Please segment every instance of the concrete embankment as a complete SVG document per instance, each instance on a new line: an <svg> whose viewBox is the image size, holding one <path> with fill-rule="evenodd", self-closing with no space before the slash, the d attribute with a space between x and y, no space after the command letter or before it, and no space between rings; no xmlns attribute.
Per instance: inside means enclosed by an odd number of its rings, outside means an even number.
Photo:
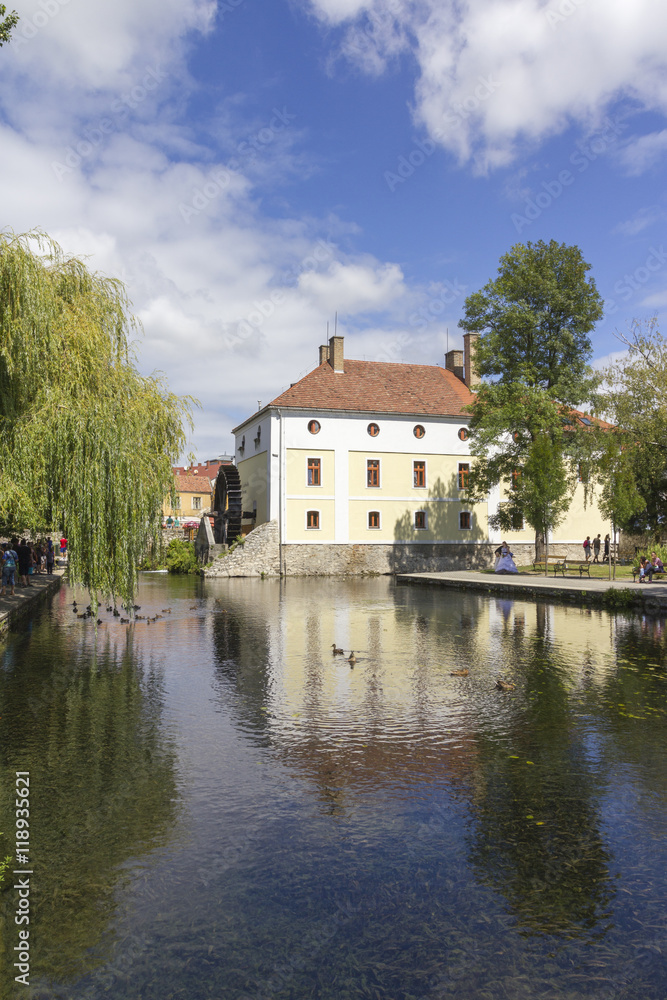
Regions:
<svg viewBox="0 0 667 1000"><path fill-rule="evenodd" d="M655 614L667 614L667 583L639 584L627 579L622 580L594 579L567 577L543 577L519 575L496 575L467 571L401 574L396 577L398 583L422 585L501 594L506 597L555 600L581 604L607 604L612 607L621 607L625 605L624 595L628 594L629 607ZM613 596L605 597L610 591L619 593L615 606Z"/></svg>
<svg viewBox="0 0 667 1000"><path fill-rule="evenodd" d="M53 594L60 588L64 573L64 569L56 569L53 574L37 574L29 577L30 586L25 588L16 586L14 597L11 596L8 589L5 597L0 597L0 635L12 627L25 615L35 610L39 603Z"/></svg>

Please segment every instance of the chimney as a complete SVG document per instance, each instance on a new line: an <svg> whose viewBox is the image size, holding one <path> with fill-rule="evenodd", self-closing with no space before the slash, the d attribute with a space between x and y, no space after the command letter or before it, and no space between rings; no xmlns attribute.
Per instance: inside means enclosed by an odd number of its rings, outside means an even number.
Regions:
<svg viewBox="0 0 667 1000"><path fill-rule="evenodd" d="M319 364L321 365L329 360L329 346L326 344L319 347Z"/></svg>
<svg viewBox="0 0 667 1000"><path fill-rule="evenodd" d="M464 382L463 356L463 351L457 350L451 350L445 354L445 365L446 369L454 373L456 377Z"/></svg>
<svg viewBox="0 0 667 1000"><path fill-rule="evenodd" d="M329 355L328 359L335 373L344 373L344 351L343 349L344 337L335 335L329 339Z"/></svg>
<svg viewBox="0 0 667 1000"><path fill-rule="evenodd" d="M476 332L468 332L463 335L464 344L465 366L465 383L472 392L479 385L481 381L475 370L475 353L477 344L480 334Z"/></svg>

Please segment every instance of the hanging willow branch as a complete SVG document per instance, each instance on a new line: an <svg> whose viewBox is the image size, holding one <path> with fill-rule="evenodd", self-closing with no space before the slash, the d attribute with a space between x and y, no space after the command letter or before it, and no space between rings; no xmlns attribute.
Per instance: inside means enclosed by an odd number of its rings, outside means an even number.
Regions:
<svg viewBox="0 0 667 1000"><path fill-rule="evenodd" d="M184 423L191 425L190 406L196 401L171 394L161 376L144 377L136 369L130 347L130 335L137 327L122 283L90 272L80 260L65 257L60 247L42 233L0 236L0 523L5 531L50 529L65 532L70 544L69 580L85 585L92 593L132 600L136 589L137 568L149 545L157 543L163 500L172 487L172 466L186 443Z"/></svg>

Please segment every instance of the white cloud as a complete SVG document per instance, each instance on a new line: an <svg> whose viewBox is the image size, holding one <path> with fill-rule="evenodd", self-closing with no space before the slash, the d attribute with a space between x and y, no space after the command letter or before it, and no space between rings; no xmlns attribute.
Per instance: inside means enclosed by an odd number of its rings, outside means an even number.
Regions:
<svg viewBox="0 0 667 1000"><path fill-rule="evenodd" d="M299 288L311 302L325 314L337 311L343 315L382 310L405 292L402 272L396 264L388 264L378 268L377 261L369 264L344 264L336 260L325 272L310 271L302 275L299 281Z"/></svg>
<svg viewBox="0 0 667 1000"><path fill-rule="evenodd" d="M619 153L619 159L629 176L637 176L642 174L662 160L667 152L667 128L661 131L634 138L626 144Z"/></svg>
<svg viewBox="0 0 667 1000"><path fill-rule="evenodd" d="M462 163L472 161L480 173L512 162L522 147L536 143L577 123L586 130L595 129L614 102L625 96L638 106L663 112L667 110L666 58L663 40L667 31L667 7L659 0L581 0L577 4L556 0L546 5L540 0L470 0L465 5L448 0L371 0L364 4L334 0L306 0L320 18L345 28L341 51L371 74L381 70L387 57L408 46L418 62L414 118ZM658 137L635 151L635 167L642 170L663 143Z"/></svg>
<svg viewBox="0 0 667 1000"><path fill-rule="evenodd" d="M667 214L664 209L657 205L643 207L636 212L631 218L616 225L612 231L614 233L629 237L634 237L654 224L655 222L664 220Z"/></svg>

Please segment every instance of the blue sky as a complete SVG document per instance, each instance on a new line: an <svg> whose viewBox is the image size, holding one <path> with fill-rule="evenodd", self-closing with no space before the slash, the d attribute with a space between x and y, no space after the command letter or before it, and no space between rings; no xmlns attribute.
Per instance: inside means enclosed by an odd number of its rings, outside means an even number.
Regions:
<svg viewBox="0 0 667 1000"><path fill-rule="evenodd" d="M22 18L13 43L0 51L0 126L3 226L21 232L40 227L72 253L88 255L93 268L123 278L145 331L136 349L142 371L164 370L172 390L200 398L192 445L200 460L230 450L230 427L312 368L336 310L348 357L441 364L445 347L461 345L459 325L465 297L495 275L500 257L516 242L554 239L580 247L607 305L592 337L598 364L621 348L613 333L667 308L667 200L663 178L667 139L667 6L654 0L470 0L465 4L433 0L121 0L113 8L97 0L33 0L15 4Z"/></svg>

